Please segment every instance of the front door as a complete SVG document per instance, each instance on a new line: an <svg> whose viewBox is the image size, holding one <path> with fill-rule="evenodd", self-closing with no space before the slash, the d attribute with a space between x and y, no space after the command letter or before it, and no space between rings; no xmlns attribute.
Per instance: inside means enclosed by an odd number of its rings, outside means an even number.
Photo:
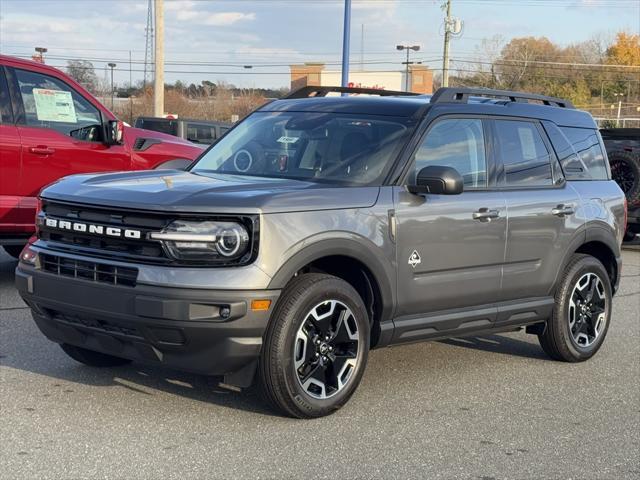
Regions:
<svg viewBox="0 0 640 480"><path fill-rule="evenodd" d="M397 222L398 306L396 316L415 316L448 309L469 307L494 303L500 299L502 267L504 260L507 223L506 206L502 193L489 190L486 122L479 118L445 118L432 124L414 155L409 179L414 178L417 171L429 165L449 166L455 168L464 178L464 193L457 195L415 195L408 192L405 186L394 187L395 214Z"/></svg>
<svg viewBox="0 0 640 480"><path fill-rule="evenodd" d="M32 198L37 196L41 188L62 177L70 174L127 170L130 166L130 157L124 145L106 146L103 141L102 118L99 110L76 91L58 78L41 73L19 69L13 69L14 82L19 92L20 101L24 111L17 124L22 144L22 173L20 183L20 191L23 196Z"/></svg>

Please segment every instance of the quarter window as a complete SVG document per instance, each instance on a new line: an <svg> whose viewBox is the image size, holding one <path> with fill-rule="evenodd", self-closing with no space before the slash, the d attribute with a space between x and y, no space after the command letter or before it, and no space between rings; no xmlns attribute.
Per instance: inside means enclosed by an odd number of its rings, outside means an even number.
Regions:
<svg viewBox="0 0 640 480"><path fill-rule="evenodd" d="M455 169L463 176L465 189L469 189L486 187L487 174L483 124L481 119L456 119L439 120L428 132L423 142L415 154L415 174L423 168L429 166L447 166Z"/></svg>
<svg viewBox="0 0 640 480"><path fill-rule="evenodd" d="M187 140L197 143L209 144L213 142L216 138L215 127L210 125L194 123L187 123Z"/></svg>
<svg viewBox="0 0 640 480"><path fill-rule="evenodd" d="M101 141L101 118L99 110L78 93L63 82L53 77L25 70L16 69L15 72L25 112L25 123L30 126L52 129L80 140L95 141Z"/></svg>
<svg viewBox="0 0 640 480"><path fill-rule="evenodd" d="M600 145L596 130L568 127L560 127L562 132L572 145L580 158L582 164L574 165L568 164L563 166L565 169L565 173L569 179L573 179L574 175L580 177L583 172L584 176L592 180L606 180L608 177L604 154Z"/></svg>
<svg viewBox="0 0 640 480"><path fill-rule="evenodd" d="M498 144L498 151L504 165L505 181L507 186L520 186L524 187L549 186L553 184L552 172L550 162L551 158L540 133L535 124L524 121L495 120Z"/></svg>

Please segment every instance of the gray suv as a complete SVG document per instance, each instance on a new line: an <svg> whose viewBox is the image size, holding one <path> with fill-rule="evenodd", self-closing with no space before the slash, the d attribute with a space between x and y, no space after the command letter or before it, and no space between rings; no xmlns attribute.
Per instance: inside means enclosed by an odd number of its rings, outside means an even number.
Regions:
<svg viewBox="0 0 640 480"><path fill-rule="evenodd" d="M257 376L267 399L282 413L301 418L324 416L345 405L361 381L370 349L411 342L523 329L538 336L543 349L554 359L573 362L588 360L601 347L611 322L612 302L621 274L620 246L626 222L624 195L611 176L600 135L591 116L562 99L504 91L445 88L430 96L362 89L307 87L255 111L212 146L186 171L155 171L71 176L43 190L37 217L37 235L22 252L15 281L40 330L74 359L95 367L121 365L133 360L222 377L221 384L234 388L248 387Z"/></svg>

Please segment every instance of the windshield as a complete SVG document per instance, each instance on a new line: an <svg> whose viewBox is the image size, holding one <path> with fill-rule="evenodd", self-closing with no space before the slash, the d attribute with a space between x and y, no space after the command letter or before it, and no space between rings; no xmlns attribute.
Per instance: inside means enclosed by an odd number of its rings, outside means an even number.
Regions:
<svg viewBox="0 0 640 480"><path fill-rule="evenodd" d="M320 182L371 185L379 184L383 180L414 125L414 121L406 118L350 114L304 112L256 112L232 130L208 151L194 166L190 171L224 173L268 177L294 178Z"/></svg>

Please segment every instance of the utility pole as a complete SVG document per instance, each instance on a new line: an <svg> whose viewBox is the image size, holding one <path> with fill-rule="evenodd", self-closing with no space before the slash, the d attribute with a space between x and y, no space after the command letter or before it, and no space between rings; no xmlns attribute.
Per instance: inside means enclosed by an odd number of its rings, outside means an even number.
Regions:
<svg viewBox="0 0 640 480"><path fill-rule="evenodd" d="M349 64L350 42L350 33L351 11L351 0L345 0L344 13L343 40L342 62L341 83L341 87L348 87L349 79Z"/></svg>
<svg viewBox="0 0 640 480"><path fill-rule="evenodd" d="M622 99L624 95L624 93L614 93L614 97L619 98L618 103L617 112L616 123L616 127L620 127L621 109L622 103Z"/></svg>
<svg viewBox="0 0 640 480"><path fill-rule="evenodd" d="M361 40L360 45L361 49L360 54L360 70L364 72L364 24L361 24Z"/></svg>
<svg viewBox="0 0 640 480"><path fill-rule="evenodd" d="M108 63L108 67L110 68L111 88L111 109L113 112L114 106L114 69L117 65L114 63Z"/></svg>
<svg viewBox="0 0 640 480"><path fill-rule="evenodd" d="M451 0L446 0L446 13L444 33L444 44L443 65L443 69L442 87L448 87L449 83L449 48L451 28Z"/></svg>
<svg viewBox="0 0 640 480"><path fill-rule="evenodd" d="M161 117L164 115L164 31L164 19L163 0L155 0L154 6L155 14L155 65L154 88L154 116Z"/></svg>
<svg viewBox="0 0 640 480"><path fill-rule="evenodd" d="M132 94L133 90L132 77L132 53L130 49L129 51L129 101L130 113L129 120L132 125L133 125L134 121L133 120L133 103Z"/></svg>

